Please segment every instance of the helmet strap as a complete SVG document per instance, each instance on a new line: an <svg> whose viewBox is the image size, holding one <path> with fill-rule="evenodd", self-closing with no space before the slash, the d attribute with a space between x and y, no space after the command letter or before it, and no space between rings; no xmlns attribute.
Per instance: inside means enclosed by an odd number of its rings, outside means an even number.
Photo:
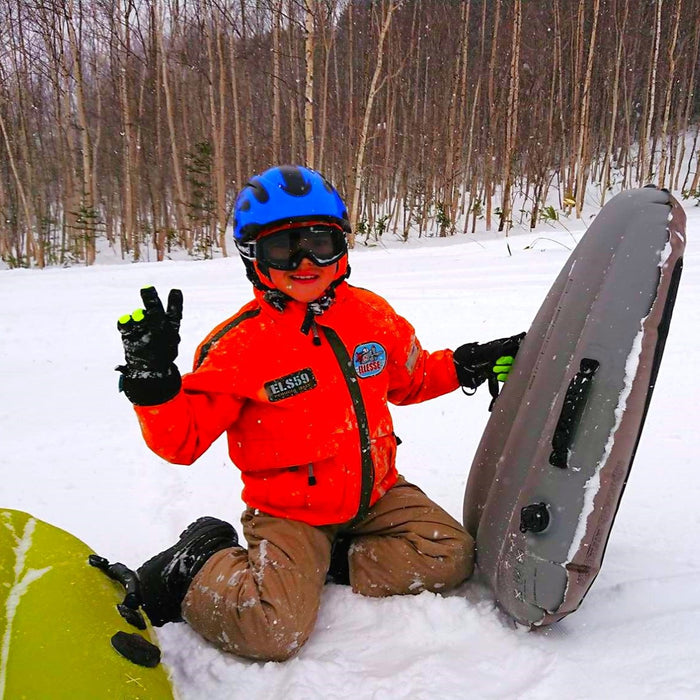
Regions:
<svg viewBox="0 0 700 700"><path fill-rule="evenodd" d="M252 283L254 287L264 292L268 291L271 288L263 283L256 269L256 263L248 258L241 256L246 272L247 279Z"/></svg>

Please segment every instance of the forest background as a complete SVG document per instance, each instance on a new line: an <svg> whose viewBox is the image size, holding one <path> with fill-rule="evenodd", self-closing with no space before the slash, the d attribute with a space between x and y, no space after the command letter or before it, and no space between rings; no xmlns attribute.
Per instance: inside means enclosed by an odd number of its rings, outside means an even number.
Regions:
<svg viewBox="0 0 700 700"><path fill-rule="evenodd" d="M197 0L0 0L0 267L92 264L106 249L126 260L163 259L178 251L198 258L227 255L232 246L225 236L235 195L250 175L277 163L299 162L322 171L347 201L357 243L372 244L385 235L402 239L502 230L581 214L585 195L594 185L601 205L613 190L652 182L700 203L700 0L461 0Z"/></svg>

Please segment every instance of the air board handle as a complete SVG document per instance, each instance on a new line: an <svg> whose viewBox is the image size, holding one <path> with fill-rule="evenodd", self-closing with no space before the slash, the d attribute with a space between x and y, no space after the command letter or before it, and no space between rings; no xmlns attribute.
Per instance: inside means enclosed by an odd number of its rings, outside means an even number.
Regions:
<svg viewBox="0 0 700 700"><path fill-rule="evenodd" d="M577 427L590 390L593 377L598 368L600 363L596 360L589 358L582 358L580 362L580 369L571 380L567 389L560 416L552 438L552 452L549 459L551 465L561 468L568 468L568 452L576 432Z"/></svg>

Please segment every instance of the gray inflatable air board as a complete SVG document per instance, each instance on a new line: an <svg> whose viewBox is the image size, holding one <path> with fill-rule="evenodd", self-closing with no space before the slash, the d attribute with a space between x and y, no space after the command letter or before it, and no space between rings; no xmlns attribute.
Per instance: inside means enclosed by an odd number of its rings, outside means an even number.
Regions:
<svg viewBox="0 0 700 700"><path fill-rule="evenodd" d="M529 625L549 624L576 610L597 575L638 442L660 362L680 274L685 243L685 213L667 191L648 187L621 193L604 206L571 255L548 294L520 348L507 384L496 402L471 467L464 502L464 525L476 540L477 565L492 588L499 606L517 621Z"/></svg>

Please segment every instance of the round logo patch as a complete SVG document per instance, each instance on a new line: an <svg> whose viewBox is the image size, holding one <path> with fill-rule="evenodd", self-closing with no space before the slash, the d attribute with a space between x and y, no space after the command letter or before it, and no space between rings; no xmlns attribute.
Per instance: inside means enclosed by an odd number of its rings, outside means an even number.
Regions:
<svg viewBox="0 0 700 700"><path fill-rule="evenodd" d="M385 349L379 343L373 342L368 342L357 346L353 352L353 362L356 374L361 378L365 378L377 375L385 368L387 361L387 354Z"/></svg>

